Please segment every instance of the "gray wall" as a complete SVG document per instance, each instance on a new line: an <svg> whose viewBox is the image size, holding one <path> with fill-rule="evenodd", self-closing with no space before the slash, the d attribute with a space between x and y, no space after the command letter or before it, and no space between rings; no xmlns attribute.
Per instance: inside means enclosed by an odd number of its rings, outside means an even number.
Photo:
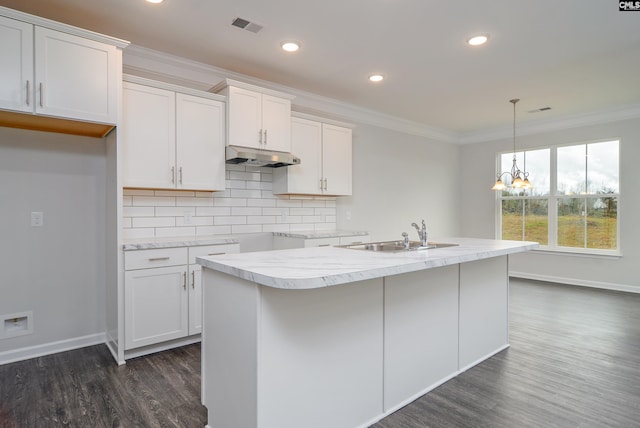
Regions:
<svg viewBox="0 0 640 428"><path fill-rule="evenodd" d="M421 137L366 125L358 125L353 132L353 196L337 198L337 224L339 229L369 231L373 240L401 239L401 233L406 230L412 239L418 239L410 224L425 219L431 238L451 236L459 236L458 181L459 145L441 143Z"/></svg>
<svg viewBox="0 0 640 428"><path fill-rule="evenodd" d="M34 334L0 340L0 352L62 340L103 333L105 326L105 148L103 140L91 138L5 128L0 128L0 316L23 311L33 311ZM31 211L44 212L44 227L30 227L30 215Z"/></svg>
<svg viewBox="0 0 640 428"><path fill-rule="evenodd" d="M640 157L640 120L632 119L605 124L581 127L521 137L517 137L517 148L533 148L549 145L576 143L608 138L620 138L620 176L621 188L619 209L621 257L604 257L542 252L521 254L511 258L510 270L532 278L640 292L640 276L637 271L640 260L640 229L636 224L640 214L640 193L632 183L636 181L637 164ZM490 188L495 179L496 156L498 152L509 151L512 145L511 139L461 146L461 178L466 183L460 188L461 202L461 234L470 237L495 238L495 219L496 211L495 196ZM535 186L535 171L530 171L532 180Z"/></svg>

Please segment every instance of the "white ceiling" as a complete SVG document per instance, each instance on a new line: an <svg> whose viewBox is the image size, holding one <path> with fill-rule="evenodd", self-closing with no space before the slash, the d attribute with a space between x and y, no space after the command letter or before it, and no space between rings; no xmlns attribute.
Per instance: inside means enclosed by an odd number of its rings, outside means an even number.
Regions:
<svg viewBox="0 0 640 428"><path fill-rule="evenodd" d="M518 122L548 121L592 113L639 107L640 100L640 12L619 12L617 1L593 0L462 0L452 1L416 0L168 0L156 5L139 0L0 0L0 5L131 41L135 45L161 51L294 88L336 99L365 108L462 135L510 126L512 119L511 98L519 97ZM241 17L265 26L257 35L230 25L235 17ZM489 44L474 48L466 45L465 38L476 33L490 33ZM300 41L303 49L295 54L286 54L279 49L280 42L290 38ZM380 84L368 83L367 75L379 71L387 78ZM552 110L532 114L527 111L549 106Z"/></svg>

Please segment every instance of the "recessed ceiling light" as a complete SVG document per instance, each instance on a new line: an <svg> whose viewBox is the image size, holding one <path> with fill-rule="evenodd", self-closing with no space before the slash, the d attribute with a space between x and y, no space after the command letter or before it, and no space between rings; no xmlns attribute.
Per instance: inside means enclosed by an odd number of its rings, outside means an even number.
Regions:
<svg viewBox="0 0 640 428"><path fill-rule="evenodd" d="M292 41L282 42L281 47L282 49L287 52L295 52L299 50L300 46L301 45L297 42Z"/></svg>
<svg viewBox="0 0 640 428"><path fill-rule="evenodd" d="M164 0L146 0L147 2L157 4L162 2Z"/></svg>
<svg viewBox="0 0 640 428"><path fill-rule="evenodd" d="M486 35L478 35L471 37L467 39L467 43L472 46L477 46L485 44L488 40L489 36L485 34Z"/></svg>
<svg viewBox="0 0 640 428"><path fill-rule="evenodd" d="M383 80L384 78L385 77L380 74L373 74L368 77L369 81L374 82L379 82Z"/></svg>

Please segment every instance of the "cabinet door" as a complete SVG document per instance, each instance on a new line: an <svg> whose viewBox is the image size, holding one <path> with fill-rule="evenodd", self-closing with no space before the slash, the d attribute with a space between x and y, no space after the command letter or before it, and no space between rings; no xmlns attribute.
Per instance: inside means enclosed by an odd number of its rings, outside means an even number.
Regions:
<svg viewBox="0 0 640 428"><path fill-rule="evenodd" d="M125 82L123 86L123 122L119 134L122 138L123 155L122 159L123 167L123 185L127 187L150 188L175 188L176 173L175 168L175 93L171 91Z"/></svg>
<svg viewBox="0 0 640 428"><path fill-rule="evenodd" d="M224 129L224 104L218 101L184 94L176 94L176 166L178 170L177 188L210 191L225 189Z"/></svg>
<svg viewBox="0 0 640 428"><path fill-rule="evenodd" d="M190 277L189 300L189 318L188 333L189 335L198 334L202 332L202 273L200 265L190 266Z"/></svg>
<svg viewBox="0 0 640 428"><path fill-rule="evenodd" d="M286 177L286 189L283 193L316 194L322 194L322 185L320 181L322 177L322 126L320 122L313 121L299 118L291 118L292 152L302 160L300 164L278 169L274 171L274 181L276 181L276 174L284 174Z"/></svg>
<svg viewBox="0 0 640 428"><path fill-rule="evenodd" d="M276 151L291 152L291 104L290 100L263 94L262 97L262 118L263 140L263 148Z"/></svg>
<svg viewBox="0 0 640 428"><path fill-rule="evenodd" d="M261 139L260 134L262 127L261 123L262 107L261 100L262 94L255 92L235 87L229 87L227 100L228 106L228 112L227 131L228 139L227 144L245 147L261 148Z"/></svg>
<svg viewBox="0 0 640 428"><path fill-rule="evenodd" d="M34 76L33 65L33 25L0 16L0 109L5 109L28 112L33 111L33 80Z"/></svg>
<svg viewBox="0 0 640 428"><path fill-rule="evenodd" d="M117 120L117 99L118 91L117 70L118 64L116 47L95 41L40 27L35 27L35 53L36 113L101 123L115 124Z"/></svg>
<svg viewBox="0 0 640 428"><path fill-rule="evenodd" d="M324 193L330 195L352 195L352 130L350 129L327 124L323 124L323 159L322 163L323 173L323 177L327 180Z"/></svg>
<svg viewBox="0 0 640 428"><path fill-rule="evenodd" d="M160 268L125 271L125 350L187 336L188 332L188 305L187 276L186 265Z"/></svg>

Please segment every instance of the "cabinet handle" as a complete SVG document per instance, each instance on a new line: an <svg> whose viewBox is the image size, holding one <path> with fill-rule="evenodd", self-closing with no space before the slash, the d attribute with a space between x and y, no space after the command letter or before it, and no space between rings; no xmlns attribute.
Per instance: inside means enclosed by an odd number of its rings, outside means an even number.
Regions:
<svg viewBox="0 0 640 428"><path fill-rule="evenodd" d="M264 144L267 145L267 131L265 128L264 133Z"/></svg>
<svg viewBox="0 0 640 428"><path fill-rule="evenodd" d="M183 180L183 169L181 166L179 169L179 183L182 184Z"/></svg>
<svg viewBox="0 0 640 428"><path fill-rule="evenodd" d="M324 181L324 190L327 190L327 178L325 178Z"/></svg>
<svg viewBox="0 0 640 428"><path fill-rule="evenodd" d="M148 258L148 261L159 261L168 260L171 258L167 256L166 257L162 257Z"/></svg>
<svg viewBox="0 0 640 428"><path fill-rule="evenodd" d="M223 255L227 253L224 252L221 252L217 253L209 253L208 256Z"/></svg>
<svg viewBox="0 0 640 428"><path fill-rule="evenodd" d="M183 272L183 288L186 292L187 289L186 278L186 272Z"/></svg>
<svg viewBox="0 0 640 428"><path fill-rule="evenodd" d="M318 181L320 181L320 190L323 190L323 180L322 178Z"/></svg>
<svg viewBox="0 0 640 428"><path fill-rule="evenodd" d="M322 244L318 245L318 247L328 247L332 245L330 244Z"/></svg>
<svg viewBox="0 0 640 428"><path fill-rule="evenodd" d="M193 271L191 272L192 282L192 289L195 289L195 271Z"/></svg>
<svg viewBox="0 0 640 428"><path fill-rule="evenodd" d="M262 129L260 129L259 132L259 145L262 145L263 141L262 133Z"/></svg>
<svg viewBox="0 0 640 428"><path fill-rule="evenodd" d="M30 82L28 79L26 82L26 105L29 106L30 104Z"/></svg>
<svg viewBox="0 0 640 428"><path fill-rule="evenodd" d="M171 180L172 184L175 183L175 168L173 165L171 168Z"/></svg>
<svg viewBox="0 0 640 428"><path fill-rule="evenodd" d="M44 100L43 87L43 83L41 82L39 83L40 99L40 107L43 107L44 105Z"/></svg>

